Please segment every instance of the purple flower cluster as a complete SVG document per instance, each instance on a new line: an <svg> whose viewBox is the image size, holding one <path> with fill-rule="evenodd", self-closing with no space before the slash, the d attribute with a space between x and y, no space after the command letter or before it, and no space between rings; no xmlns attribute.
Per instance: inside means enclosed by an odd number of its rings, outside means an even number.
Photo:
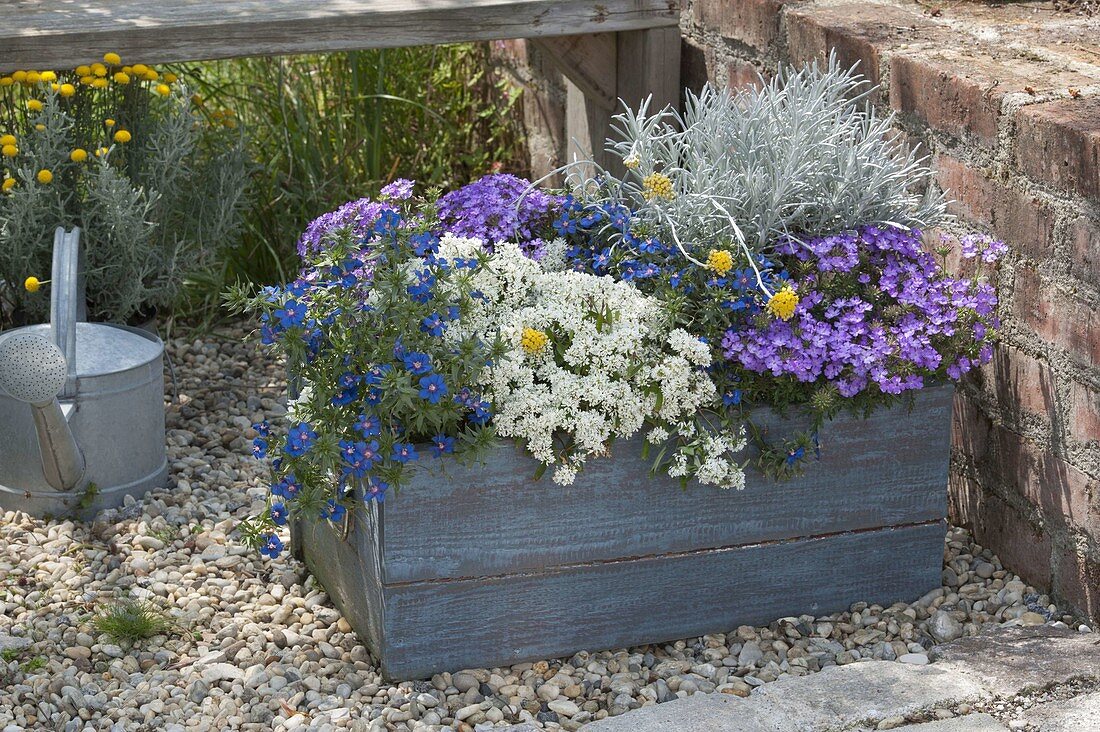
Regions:
<svg viewBox="0 0 1100 732"><path fill-rule="evenodd" d="M310 222L297 244L297 253L304 259L313 254L324 251L323 241L329 233L351 226L356 237L365 238L372 231L382 212L396 210L390 203L375 201L369 198L363 198L343 204L336 210L324 214Z"/></svg>
<svg viewBox="0 0 1100 732"><path fill-rule="evenodd" d="M529 182L510 174L491 174L447 194L438 200L437 211L443 229L458 236L482 239L487 245L500 241L517 239L524 242L537 239L548 231L560 199L531 186Z"/></svg>
<svg viewBox="0 0 1100 732"><path fill-rule="evenodd" d="M925 376L941 371L956 380L973 366L990 360L992 352L985 339L989 326L995 327L996 295L989 284L944 276L934 257L922 248L920 231L868 226L859 230L800 242L790 238L779 243L776 253L791 260L790 271L809 271L801 280L789 282L800 298L793 317L787 321L746 316L725 333L721 345L726 358L750 371L810 383L822 380L834 386L843 397L852 397L873 385L882 393L893 394L923 388ZM980 256L992 263L1003 251L1003 243L982 239L964 251L964 256Z"/></svg>

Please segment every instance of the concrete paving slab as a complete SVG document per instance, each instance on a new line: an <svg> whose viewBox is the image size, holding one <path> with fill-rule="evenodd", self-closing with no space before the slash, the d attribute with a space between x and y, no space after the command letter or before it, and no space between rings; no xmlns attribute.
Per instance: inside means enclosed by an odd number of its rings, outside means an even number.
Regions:
<svg viewBox="0 0 1100 732"><path fill-rule="evenodd" d="M903 717L937 707L979 700L988 696L982 686L969 676L928 666L921 666L884 662L869 662L829 668L807 677L786 677L757 689L746 699L721 695L700 695L638 710L585 726L592 732L810 732L831 732L853 728L863 723L873 727L880 720L892 717Z"/></svg>
<svg viewBox="0 0 1100 732"><path fill-rule="evenodd" d="M1054 683L1063 683L1076 678L1100 678L1100 634L1041 625L1009 628L995 628L975 636L965 638L933 649L930 655L936 667L961 673L980 683L994 695L1003 696L1040 689ZM1094 728L1100 732L1100 722Z"/></svg>
<svg viewBox="0 0 1100 732"><path fill-rule="evenodd" d="M1100 691L1087 694L1067 700L1055 701L1034 707L1025 713L1025 719L1037 728L1041 732L1094 732L1100 729Z"/></svg>
<svg viewBox="0 0 1100 732"><path fill-rule="evenodd" d="M943 720L907 725L895 728L899 732L1004 732L1007 728L991 716L983 713L975 713L970 715ZM861 727L850 732L876 732L878 731L867 727Z"/></svg>

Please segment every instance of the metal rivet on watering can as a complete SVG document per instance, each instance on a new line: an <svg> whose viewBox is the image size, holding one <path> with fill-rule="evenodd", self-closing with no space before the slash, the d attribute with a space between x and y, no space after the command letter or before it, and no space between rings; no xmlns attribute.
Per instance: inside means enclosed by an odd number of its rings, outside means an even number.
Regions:
<svg viewBox="0 0 1100 732"><path fill-rule="evenodd" d="M164 432L163 343L152 333L124 326L85 322L78 231L56 230L51 293L51 323L0 333L0 509L18 509L36 515L90 512L121 504L126 495L136 496L164 483L167 473Z"/></svg>

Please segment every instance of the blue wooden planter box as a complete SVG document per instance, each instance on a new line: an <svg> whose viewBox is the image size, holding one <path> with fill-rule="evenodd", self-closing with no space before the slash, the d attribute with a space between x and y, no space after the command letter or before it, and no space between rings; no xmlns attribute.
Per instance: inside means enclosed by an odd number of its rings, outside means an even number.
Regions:
<svg viewBox="0 0 1100 732"><path fill-rule="evenodd" d="M838 612L857 600L887 605L914 599L940 583L945 523L952 389L947 385L922 391L913 410L880 411L865 421L844 414L822 429L820 460L809 460L804 478L778 483L751 472L743 492L691 485L685 492L675 480L650 476L637 440L616 444L612 459L592 461L571 488L533 479L537 463L511 442L501 442L485 464L466 469L452 462L427 460L412 483L381 505L351 511L346 530L317 519L296 526L299 553L391 679L420 678L445 670L499 666L593 650L633 646L728 631L742 624L765 624L781 616ZM773 436L795 429L795 423L773 417L766 421Z"/></svg>

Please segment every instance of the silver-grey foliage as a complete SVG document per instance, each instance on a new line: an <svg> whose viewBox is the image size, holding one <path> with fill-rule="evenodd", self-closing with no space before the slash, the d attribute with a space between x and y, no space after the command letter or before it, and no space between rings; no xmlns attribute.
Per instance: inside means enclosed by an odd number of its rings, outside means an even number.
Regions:
<svg viewBox="0 0 1100 732"><path fill-rule="evenodd" d="M668 109L650 115L647 103L616 116L607 149L624 162L628 172L620 179L602 170L590 178L574 171L570 181L579 196L591 200L618 200L638 209L641 216L692 259L721 243L738 246L746 253L764 251L780 237L829 234L866 224L893 224L904 227L931 227L944 216L944 200L929 183L930 172L924 160L898 142L890 117L879 117L865 99L872 88L853 68L843 70L832 56L827 64L783 69L760 88L748 88L735 94L705 86L698 95L688 92L683 113ZM644 180L653 174L668 176L673 192L672 197L655 196Z"/></svg>

